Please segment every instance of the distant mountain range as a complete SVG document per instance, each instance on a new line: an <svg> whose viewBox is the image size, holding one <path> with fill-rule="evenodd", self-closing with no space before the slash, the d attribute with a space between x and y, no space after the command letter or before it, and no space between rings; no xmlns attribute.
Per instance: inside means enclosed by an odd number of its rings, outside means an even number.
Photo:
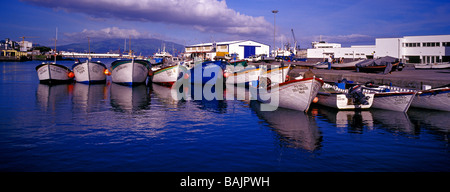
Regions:
<svg viewBox="0 0 450 192"><path fill-rule="evenodd" d="M184 46L176 43L164 41L157 39L131 39L131 48L135 53L135 55L149 56L159 51L162 51L164 44L165 46L165 50L173 55L176 53L184 52ZM90 51L94 53L119 53L120 48L120 52L124 53L124 51L128 52L130 44L129 39L126 40L126 51L124 49L125 43L125 39L111 39L99 41L90 40ZM58 46L57 50L83 53L88 52L89 45L86 39L86 42L80 43L75 43L66 45Z"/></svg>

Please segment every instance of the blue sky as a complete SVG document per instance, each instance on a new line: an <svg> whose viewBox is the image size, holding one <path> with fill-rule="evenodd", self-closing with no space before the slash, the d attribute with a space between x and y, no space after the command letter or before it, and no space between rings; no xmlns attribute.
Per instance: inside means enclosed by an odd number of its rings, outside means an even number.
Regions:
<svg viewBox="0 0 450 192"><path fill-rule="evenodd" d="M10 0L3 3L0 19L2 26L0 30L0 39L10 38L19 42L21 36L39 36L28 40L44 45L52 45L55 34L55 29L58 28L58 45L86 41L88 35L94 42L110 38L156 38L188 45L199 43L249 39L272 45L273 43L274 15L271 11L275 9L279 11L276 15L276 48L288 41L292 42L291 28L302 48L310 47L311 41L318 41L320 34L323 40L330 42L342 43L344 46L374 44L375 38L408 36L413 35L437 35L450 34L450 1L446 0L339 0L335 1L325 0L231 0L225 1L209 0L56 0Z"/></svg>

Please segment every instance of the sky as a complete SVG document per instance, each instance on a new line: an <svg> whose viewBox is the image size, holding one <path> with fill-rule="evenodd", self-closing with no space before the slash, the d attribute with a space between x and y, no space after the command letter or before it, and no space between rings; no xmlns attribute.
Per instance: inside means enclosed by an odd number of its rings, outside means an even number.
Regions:
<svg viewBox="0 0 450 192"><path fill-rule="evenodd" d="M58 35L58 45L62 45L80 42L87 42L87 36L92 41L97 41L115 38L130 38L134 39L155 38L178 43L184 45L212 42L243 40L251 40L267 44L273 47L275 28L275 47L279 47L288 42L294 43L292 31L301 48L310 48L313 41L323 40L332 43L340 43L344 46L357 45L375 45L375 38L384 38L423 35L450 35L450 0L313 0L202 0L9 0L3 3L0 13L0 39L9 38L16 41L21 41L21 36L30 37L24 39L36 43L49 46L54 44L57 27ZM275 15L271 10L279 10Z"/></svg>

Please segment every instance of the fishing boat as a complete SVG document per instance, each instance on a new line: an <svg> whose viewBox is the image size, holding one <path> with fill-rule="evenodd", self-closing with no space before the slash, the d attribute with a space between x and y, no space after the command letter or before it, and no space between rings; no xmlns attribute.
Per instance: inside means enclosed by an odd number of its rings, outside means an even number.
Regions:
<svg viewBox="0 0 450 192"><path fill-rule="evenodd" d="M128 59L122 60L120 59L115 61L111 63L111 76L112 82L120 84L128 85L132 86L133 85L141 84L145 83L148 75L151 70L151 65L149 61L145 60L136 59L132 58L133 59Z"/></svg>
<svg viewBox="0 0 450 192"><path fill-rule="evenodd" d="M80 83L90 84L91 83L105 83L106 81L106 74L108 73L106 65L100 62L101 61L93 62L88 59L85 62L81 62L77 61L72 67L75 76L75 80Z"/></svg>
<svg viewBox="0 0 450 192"><path fill-rule="evenodd" d="M187 68L180 63L172 66L168 66L157 70L153 72L152 78L152 82L158 84L171 87L177 80L181 72L183 76L187 73Z"/></svg>
<svg viewBox="0 0 450 192"><path fill-rule="evenodd" d="M56 32L54 58L54 62L52 63L45 63L45 62L39 65L35 68L37 72L40 83L54 84L71 82L72 81L74 77L74 73L67 67L56 63L57 54L56 49L57 36L58 32L56 27Z"/></svg>
<svg viewBox="0 0 450 192"><path fill-rule="evenodd" d="M335 63L331 65L331 68L335 70L355 70L356 68L356 64L361 62L365 60L356 60L358 61L354 61L346 63Z"/></svg>
<svg viewBox="0 0 450 192"><path fill-rule="evenodd" d="M257 81L260 76L269 76L272 83L281 83L286 81L286 77L291 69L292 69L291 65L286 66L270 65L262 65L258 66L252 65L247 66L247 67L239 69L238 67L232 68L227 68L225 75L227 84L242 85L248 86L251 81Z"/></svg>
<svg viewBox="0 0 450 192"><path fill-rule="evenodd" d="M312 66L315 68L320 69L326 69L331 68L331 66L329 62L318 62Z"/></svg>
<svg viewBox="0 0 450 192"><path fill-rule="evenodd" d="M403 112L407 112L410 106L413 101L416 94L416 91L411 90L398 87L380 85L382 86L365 85L363 89L363 93L367 94L372 93L374 94L374 99L373 103L372 108L375 108L387 110Z"/></svg>
<svg viewBox="0 0 450 192"><path fill-rule="evenodd" d="M362 93L361 87L353 87L353 89L342 89L334 85L329 84L325 82L317 95L318 100L317 103L321 105L338 109L342 109L346 110L349 109L366 109L370 108L373 104L374 96L375 95L371 93L365 94Z"/></svg>
<svg viewBox="0 0 450 192"><path fill-rule="evenodd" d="M446 111L450 111L450 87L442 87L444 88L439 88L424 90L417 92L416 96L411 104L412 107L422 108L436 110Z"/></svg>
<svg viewBox="0 0 450 192"><path fill-rule="evenodd" d="M320 79L314 77L310 78L297 79L285 82L272 84L270 83L270 79L267 77L261 77L255 88L253 85L250 87L253 98L256 95L257 100L262 103L270 105L266 107L261 106L263 110L272 111L270 110L275 110L279 107L301 111L306 111L309 109L310 105L317 94L320 88L324 82Z"/></svg>
<svg viewBox="0 0 450 192"><path fill-rule="evenodd" d="M241 59L243 60L231 60L229 61L229 65L236 66L240 66L247 67L248 63L245 59Z"/></svg>
<svg viewBox="0 0 450 192"><path fill-rule="evenodd" d="M224 72L226 68L227 62L223 61L207 61L200 64L195 65L194 67L190 69L189 74L190 79L190 83L195 84L199 84L203 85L208 84L208 85L223 84L224 82Z"/></svg>
<svg viewBox="0 0 450 192"><path fill-rule="evenodd" d="M52 84L59 83L65 83L69 82L73 80L74 74L68 67L59 64L51 63L43 63L35 67L38 75L39 81L42 83Z"/></svg>
<svg viewBox="0 0 450 192"><path fill-rule="evenodd" d="M416 69L449 69L450 67L450 62L446 63L435 63L419 64L415 64L414 67Z"/></svg>
<svg viewBox="0 0 450 192"><path fill-rule="evenodd" d="M387 74L398 69L398 70L402 70L403 68L403 64L401 64L397 58L386 56L387 57L383 57L376 59L368 59L358 63L355 65L356 67L357 72L382 72L383 74Z"/></svg>

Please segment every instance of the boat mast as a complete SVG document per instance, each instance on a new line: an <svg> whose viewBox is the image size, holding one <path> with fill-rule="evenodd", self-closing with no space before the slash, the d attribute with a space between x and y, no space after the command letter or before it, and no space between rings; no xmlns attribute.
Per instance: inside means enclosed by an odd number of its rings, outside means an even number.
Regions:
<svg viewBox="0 0 450 192"><path fill-rule="evenodd" d="M56 50L57 39L58 29L56 26L56 31L55 44L55 48L54 52L55 50L54 59L54 63L56 64L57 48Z"/></svg>
<svg viewBox="0 0 450 192"><path fill-rule="evenodd" d="M88 55L87 68L88 77L89 83L91 79L90 76L90 68L89 64L91 60L90 52L91 54L90 47L90 38L88 37L87 36L88 40L88 51L89 51Z"/></svg>
<svg viewBox="0 0 450 192"><path fill-rule="evenodd" d="M129 56L131 56L132 63L131 72L131 84L133 84L134 80L134 73L133 75L134 71L134 58L132 54L133 54L132 50L131 49L131 35L128 37L130 38L129 41Z"/></svg>
<svg viewBox="0 0 450 192"><path fill-rule="evenodd" d="M90 52L91 54L90 47L90 38L88 37L87 36L88 40L88 58L89 62L91 59Z"/></svg>

